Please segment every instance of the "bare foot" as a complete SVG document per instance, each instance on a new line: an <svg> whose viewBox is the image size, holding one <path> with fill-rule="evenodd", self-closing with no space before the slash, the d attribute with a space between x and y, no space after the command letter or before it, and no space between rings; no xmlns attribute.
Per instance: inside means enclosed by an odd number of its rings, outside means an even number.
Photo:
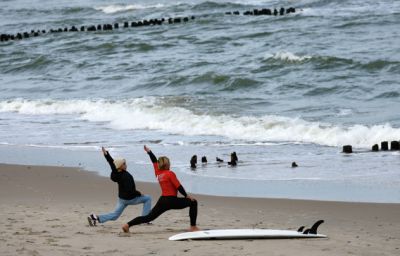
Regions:
<svg viewBox="0 0 400 256"><path fill-rule="evenodd" d="M191 226L189 230L190 232L199 231L200 229L196 226Z"/></svg>
<svg viewBox="0 0 400 256"><path fill-rule="evenodd" d="M122 227L122 229L125 233L129 233L129 225L128 224L124 224Z"/></svg>

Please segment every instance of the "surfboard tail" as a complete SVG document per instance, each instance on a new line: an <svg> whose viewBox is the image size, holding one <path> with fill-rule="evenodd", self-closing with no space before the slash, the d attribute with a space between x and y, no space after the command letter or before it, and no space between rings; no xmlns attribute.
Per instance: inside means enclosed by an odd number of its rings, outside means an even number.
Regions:
<svg viewBox="0 0 400 256"><path fill-rule="evenodd" d="M317 230L319 226L323 223L324 223L324 220L319 220L313 224L312 227L303 231L303 234L317 234ZM298 232L302 232L303 229L301 229L305 227L303 226L299 228Z"/></svg>

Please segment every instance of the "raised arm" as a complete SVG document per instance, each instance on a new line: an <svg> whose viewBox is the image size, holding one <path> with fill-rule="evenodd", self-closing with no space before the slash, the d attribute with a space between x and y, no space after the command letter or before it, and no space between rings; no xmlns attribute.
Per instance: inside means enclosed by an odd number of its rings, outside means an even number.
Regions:
<svg viewBox="0 0 400 256"><path fill-rule="evenodd" d="M104 147L102 147L102 151L104 156L109 164L112 170L113 171L117 171L116 167L114 163L114 160L109 153Z"/></svg>
<svg viewBox="0 0 400 256"><path fill-rule="evenodd" d="M102 149L103 154L110 166L112 171L110 177L112 181L117 182L118 182L119 174L114 163L114 160L109 153L103 146Z"/></svg>
<svg viewBox="0 0 400 256"><path fill-rule="evenodd" d="M145 151L149 156L153 164L154 169L155 173L155 176L157 176L159 171L157 158L156 157L153 153L150 148L149 148L145 145L144 144L144 149Z"/></svg>
<svg viewBox="0 0 400 256"><path fill-rule="evenodd" d="M144 149L148 154L149 155L151 160L153 164L156 163L157 163L157 159L155 155L154 155L150 149L151 148L149 148L145 145L144 144Z"/></svg>

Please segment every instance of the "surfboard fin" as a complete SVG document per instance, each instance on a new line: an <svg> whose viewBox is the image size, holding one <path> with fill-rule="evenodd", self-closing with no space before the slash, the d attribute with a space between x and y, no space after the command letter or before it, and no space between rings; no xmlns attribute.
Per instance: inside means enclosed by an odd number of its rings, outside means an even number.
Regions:
<svg viewBox="0 0 400 256"><path fill-rule="evenodd" d="M306 229L303 233L304 234L317 234L317 230L319 226L323 223L324 223L324 220L318 220L318 221L314 223L312 227L310 229Z"/></svg>
<svg viewBox="0 0 400 256"><path fill-rule="evenodd" d="M306 226L303 226L299 227L300 228L296 231L299 232L303 232L303 231L305 227Z"/></svg>

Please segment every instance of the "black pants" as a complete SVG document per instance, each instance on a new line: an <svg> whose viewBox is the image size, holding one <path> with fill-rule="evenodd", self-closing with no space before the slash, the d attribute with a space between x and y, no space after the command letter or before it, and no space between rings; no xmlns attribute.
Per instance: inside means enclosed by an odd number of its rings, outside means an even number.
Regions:
<svg viewBox="0 0 400 256"><path fill-rule="evenodd" d="M193 201L187 198L180 198L173 196L161 196L153 208L148 215L144 216L140 216L135 218L128 222L128 226L132 226L153 221L155 219L165 212L172 209L182 209L190 207L189 213L191 226L196 226L197 212L197 200Z"/></svg>

